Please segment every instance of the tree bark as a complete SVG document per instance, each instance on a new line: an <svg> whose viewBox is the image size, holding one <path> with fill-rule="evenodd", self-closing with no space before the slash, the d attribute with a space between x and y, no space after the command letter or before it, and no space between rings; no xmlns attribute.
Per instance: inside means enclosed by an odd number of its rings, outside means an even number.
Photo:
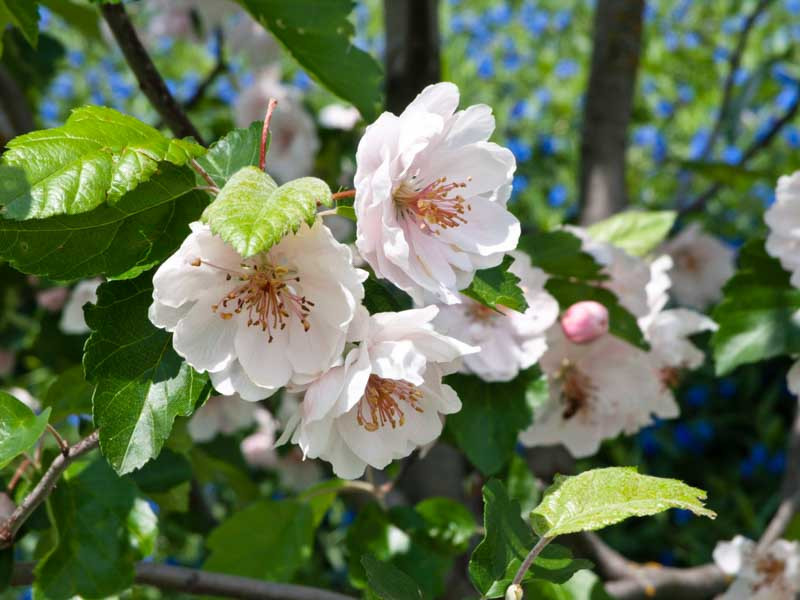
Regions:
<svg viewBox="0 0 800 600"><path fill-rule="evenodd" d="M386 36L386 103L387 109L397 114L427 85L438 82L441 76L440 47L438 20L438 0L384 0L384 12Z"/></svg>
<svg viewBox="0 0 800 600"><path fill-rule="evenodd" d="M590 77L585 102L581 148L581 163L579 184L581 204L581 224L589 224L608 217L624 208L628 203L625 176L625 161L628 127L632 112L636 78L642 42L644 0L598 0L594 19L593 50Z"/></svg>

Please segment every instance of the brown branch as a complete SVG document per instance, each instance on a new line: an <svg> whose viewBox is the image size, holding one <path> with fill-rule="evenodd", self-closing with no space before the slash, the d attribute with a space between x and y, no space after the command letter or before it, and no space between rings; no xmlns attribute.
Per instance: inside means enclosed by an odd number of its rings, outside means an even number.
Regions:
<svg viewBox="0 0 800 600"><path fill-rule="evenodd" d="M353 600L352 597L334 592L305 586L269 582L237 576L201 571L188 568L140 562L136 566L135 582L165 590L172 590L194 595L206 595L249 600ZM15 564L11 579L12 586L27 586L33 584L35 563L28 562Z"/></svg>
<svg viewBox="0 0 800 600"><path fill-rule="evenodd" d="M605 589L610 595L618 600L706 600L724 591L729 581L727 576L713 563L702 566L682 569L674 568L642 567L637 569L635 577L606 582Z"/></svg>
<svg viewBox="0 0 800 600"><path fill-rule="evenodd" d="M208 90L218 78L226 72L228 67L224 52L224 35L222 29L218 27L214 32L216 46L217 44L216 62L214 67L194 91L191 97L187 99L183 105L184 110L188 111L196 107L205 96Z"/></svg>
<svg viewBox="0 0 800 600"><path fill-rule="evenodd" d="M98 447L100 434L96 431L91 434L55 458L39 482L14 511L7 520L0 525L0 549L10 546L19 530L25 522L50 494L56 485L61 475L75 459Z"/></svg>
<svg viewBox="0 0 800 600"><path fill-rule="evenodd" d="M178 137L194 137L199 143L204 144L202 137L190 121L177 100L173 97L140 40L128 16L123 4L101 4L101 11L119 46L129 66L136 77L141 89L169 129Z"/></svg>
<svg viewBox="0 0 800 600"><path fill-rule="evenodd" d="M800 509L800 404L797 405L795 417L790 435L787 452L787 462L781 492L781 501L776 512L759 540L759 547L764 548L782 536L796 512Z"/></svg>

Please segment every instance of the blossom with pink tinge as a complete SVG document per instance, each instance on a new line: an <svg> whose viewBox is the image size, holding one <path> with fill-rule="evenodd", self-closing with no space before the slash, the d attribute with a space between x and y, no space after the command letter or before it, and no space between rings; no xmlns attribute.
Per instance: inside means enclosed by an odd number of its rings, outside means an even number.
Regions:
<svg viewBox="0 0 800 600"><path fill-rule="evenodd" d="M761 547L755 542L738 534L730 541L719 542L713 552L714 563L727 575L734 578L730 586L724 594L718 596L718 600L795 600L800 592L800 544L780 539L773 542L768 547Z"/></svg>
<svg viewBox="0 0 800 600"><path fill-rule="evenodd" d="M230 396L212 396L198 409L193 414L187 425L187 429L190 436L195 442L207 442L213 440L218 434L230 435L240 430L250 427L255 421L255 411L257 407L254 403L243 400L237 395Z"/></svg>
<svg viewBox="0 0 800 600"><path fill-rule="evenodd" d="M62 286L53 287L37 291L36 296L37 305L49 312L57 312L61 310L67 300L70 292L69 288Z"/></svg>
<svg viewBox="0 0 800 600"><path fill-rule="evenodd" d="M196 370L209 373L216 390L225 395L239 394L243 399L253 401L266 398L291 381L306 381L322 374L340 359L349 327L364 296L362 283L368 274L353 267L351 249L336 241L328 229L318 220L311 227L304 223L295 234L289 234L269 250L245 259L202 223L191 223L191 232L178 251L161 265L153 278L153 301L149 313L150 320L157 326L173 332L173 348Z"/></svg>
<svg viewBox="0 0 800 600"><path fill-rule="evenodd" d="M561 327L566 337L571 341L578 344L591 342L607 332L609 328L609 316L607 308L603 305L594 301L584 301L573 304L565 311L561 318Z"/></svg>
<svg viewBox="0 0 800 600"><path fill-rule="evenodd" d="M399 116L386 112L368 127L358 146L354 206L357 217L357 244L359 251L378 277L387 279L410 295L418 305L426 304L428 296L447 304L461 303L460 291L468 286L477 270L496 266L502 261L504 254L516 248L520 232L520 223L506 208L516 164L513 154L508 150L488 141L495 128L495 120L488 105L478 105L456 112L459 101L459 90L453 83L439 83L425 88Z"/></svg>

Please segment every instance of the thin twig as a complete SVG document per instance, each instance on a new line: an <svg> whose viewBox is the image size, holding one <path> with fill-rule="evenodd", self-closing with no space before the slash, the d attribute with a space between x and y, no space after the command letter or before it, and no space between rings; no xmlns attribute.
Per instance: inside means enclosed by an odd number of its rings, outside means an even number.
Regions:
<svg viewBox="0 0 800 600"><path fill-rule="evenodd" d="M224 35L221 26L214 29L215 43L217 48L215 65L205 78L194 91L190 98L185 101L183 105L184 110L188 111L196 107L202 100L207 92L216 80L227 71L228 66L224 54Z"/></svg>
<svg viewBox="0 0 800 600"><path fill-rule="evenodd" d="M544 549L553 539L552 537L541 537L538 541L527 555L517 571L512 582L512 585L520 585L525 575L530 568L534 561Z"/></svg>
<svg viewBox="0 0 800 600"><path fill-rule="evenodd" d="M99 433L96 431L68 449L68 451L57 456L38 483L6 521L0 524L0 549L7 547L13 542L17 533L25 522L50 494L56 485L61 475L74 460L99 446Z"/></svg>
<svg viewBox="0 0 800 600"><path fill-rule="evenodd" d="M200 144L204 144L201 135L188 118L178 101L174 98L141 42L132 24L122 3L101 4L101 11L105 20L112 32L127 62L136 77L140 87L169 129L178 137L193 136Z"/></svg>
<svg viewBox="0 0 800 600"><path fill-rule="evenodd" d="M191 159L189 163L193 170L194 170L208 183L210 187L216 190L217 194L219 190L217 186L217 183L205 169L198 163L196 159Z"/></svg>
<svg viewBox="0 0 800 600"><path fill-rule="evenodd" d="M273 98L270 98L263 123L260 147L259 163L259 167L262 171L265 169L266 159L266 146L270 123L274 111L278 103L277 99Z"/></svg>
<svg viewBox="0 0 800 600"><path fill-rule="evenodd" d="M64 439L52 425L48 423L47 426L47 431L52 435L59 447L62 453L66 455L69 451L70 446L68 442Z"/></svg>
<svg viewBox="0 0 800 600"><path fill-rule="evenodd" d="M332 194L332 199L335 200L346 198L354 197L356 193L356 190L347 190L338 192Z"/></svg>
<svg viewBox="0 0 800 600"><path fill-rule="evenodd" d="M16 487L16 486L24 475L29 467L33 465L30 458L24 458L16 470L12 477L7 486L7 491L10 495Z"/></svg>

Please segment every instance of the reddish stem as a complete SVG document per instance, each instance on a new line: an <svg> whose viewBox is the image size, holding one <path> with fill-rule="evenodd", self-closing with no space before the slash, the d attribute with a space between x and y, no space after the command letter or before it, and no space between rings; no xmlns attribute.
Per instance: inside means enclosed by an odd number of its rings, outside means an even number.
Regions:
<svg viewBox="0 0 800 600"><path fill-rule="evenodd" d="M261 170L265 170L266 156L266 144L271 118L274 111L278 103L278 101L274 98L270 98L263 124L260 149L259 167Z"/></svg>
<svg viewBox="0 0 800 600"><path fill-rule="evenodd" d="M356 192L355 190L346 190L332 194L332 200L336 200L344 198L353 197L355 196Z"/></svg>

